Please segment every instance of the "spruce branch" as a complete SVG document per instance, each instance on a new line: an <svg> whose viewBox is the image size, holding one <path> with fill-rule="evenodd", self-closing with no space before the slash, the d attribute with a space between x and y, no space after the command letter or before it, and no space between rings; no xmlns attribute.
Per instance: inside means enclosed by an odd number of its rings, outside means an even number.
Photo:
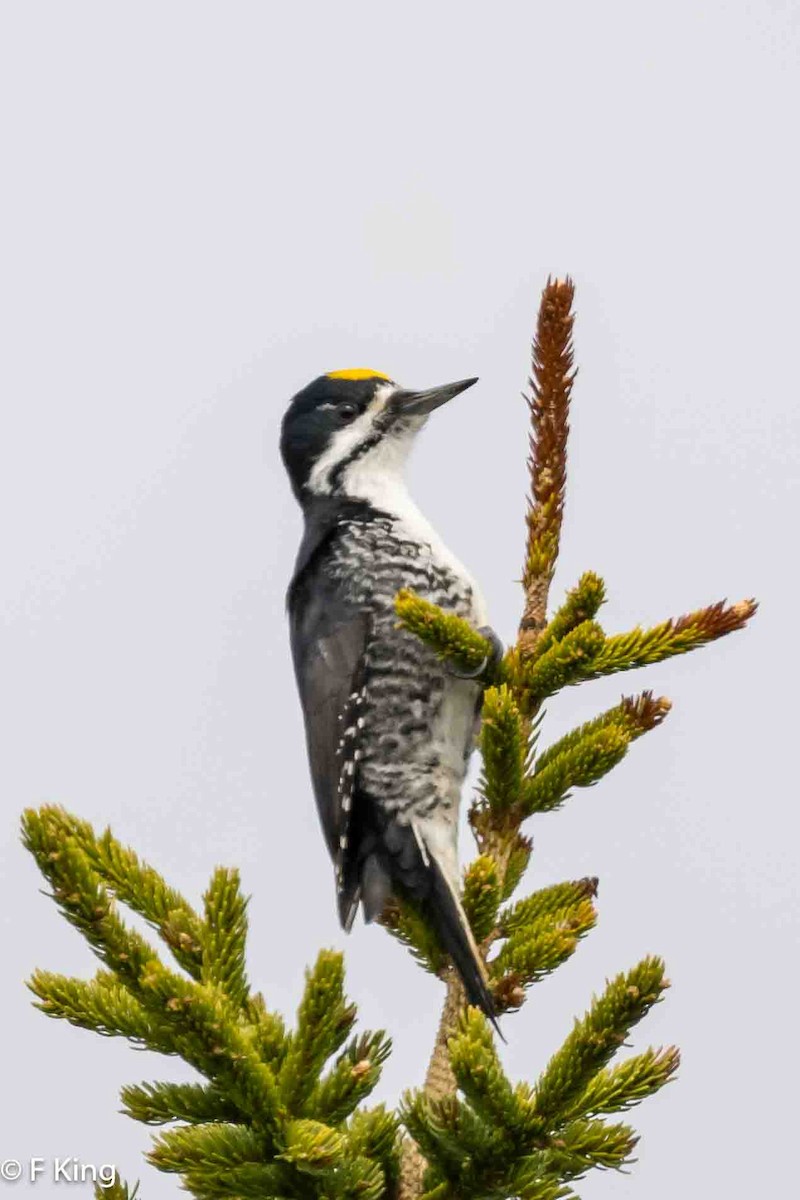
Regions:
<svg viewBox="0 0 800 1200"><path fill-rule="evenodd" d="M380 1069L391 1050L391 1043L383 1031L359 1034L344 1049L329 1072L317 1081L309 1096L308 1109L315 1117L332 1125L338 1125L353 1113L357 1106L372 1092L380 1077Z"/></svg>
<svg viewBox="0 0 800 1200"><path fill-rule="evenodd" d="M263 1060L269 1064L274 1071L279 1069L284 1060L289 1047L289 1039L283 1018L278 1013L268 1010L261 993L252 994L244 1007L243 1013L249 1037L255 1050Z"/></svg>
<svg viewBox="0 0 800 1200"><path fill-rule="evenodd" d="M519 689L518 696L524 711L529 714L534 714L545 699L566 687L582 681L592 676L592 666L604 647L606 641L604 632L597 622L591 619L583 621L573 628L559 641L555 642L539 657L528 664L519 643L516 649L508 653L507 660Z"/></svg>
<svg viewBox="0 0 800 1200"><path fill-rule="evenodd" d="M232 1098L265 1133L277 1138L280 1107L277 1086L271 1068L260 1060L237 1021L235 1004L216 986L195 983L166 968L150 945L137 933L127 928L117 914L114 904L78 841L70 835L64 841L59 819L54 821L50 810L28 810L24 816L24 837L53 889L53 897L68 920L83 934L96 954L162 1032L173 1049L210 1080L224 1084Z"/></svg>
<svg viewBox="0 0 800 1200"><path fill-rule="evenodd" d="M637 1138L627 1125L603 1122L580 1111L543 1116L539 1093L524 1084L512 1085L499 1061L488 1022L477 1010L471 1009L460 1019L458 1031L450 1041L450 1056L461 1095L450 1094L435 1098L425 1091L406 1094L403 1103L403 1120L426 1156L429 1165L425 1175L426 1195L462 1197L548 1195L547 1187L562 1189L565 1182L582 1177L590 1168L619 1169L628 1163ZM626 1017L628 1025L635 1015L628 1011Z"/></svg>
<svg viewBox="0 0 800 1200"><path fill-rule="evenodd" d="M125 1038L135 1045L164 1054L177 1054L169 1025L156 1014L146 1011L125 986L119 983L112 972L99 972L92 981L86 981L44 971L36 970L27 984L38 1000L37 1007L48 1016L64 1019L74 1026L94 1031L102 1036L116 1036Z"/></svg>
<svg viewBox="0 0 800 1200"><path fill-rule="evenodd" d="M279 1090L283 1104L291 1111L304 1111L304 1104L314 1085L315 1079L330 1056L342 1046L353 1026L356 1014L355 1009L345 998L343 961L341 955L332 951L321 951L313 968L306 973L306 985L297 1016L297 1028L290 1040L289 1048L278 1077Z"/></svg>
<svg viewBox="0 0 800 1200"><path fill-rule="evenodd" d="M536 640L534 652L538 657L584 622L594 618L605 600L605 585L602 579L593 572L586 572L567 596Z"/></svg>
<svg viewBox="0 0 800 1200"><path fill-rule="evenodd" d="M499 817L512 811L519 802L534 749L535 730L522 713L511 688L506 683L496 687L489 687L484 694L479 743L483 766L480 784L480 791L493 815Z"/></svg>
<svg viewBox="0 0 800 1200"><path fill-rule="evenodd" d="M590 899L584 899L573 907L556 911L543 920L522 926L509 935L498 954L489 964L491 976L497 980L505 979L503 992L508 993L511 986L526 988L552 972L574 953L579 941L596 925L597 913Z"/></svg>
<svg viewBox="0 0 800 1200"><path fill-rule="evenodd" d="M530 1107L514 1090L500 1063L488 1023L478 1010L470 1007L461 1019L460 1028L449 1043L450 1062L459 1089L476 1114L489 1124L511 1132L527 1132L531 1117Z"/></svg>
<svg viewBox="0 0 800 1200"><path fill-rule="evenodd" d="M425 1175L426 1188L444 1181L456 1186L453 1194L460 1197L485 1195L487 1181L492 1180L495 1195L508 1171L508 1162L514 1146L505 1132L487 1124L469 1104L452 1094L436 1097L423 1092L405 1094L401 1106L401 1118L422 1150L429 1165Z"/></svg>
<svg viewBox="0 0 800 1200"><path fill-rule="evenodd" d="M529 864L533 848L533 840L518 831L514 831L510 838L506 839L501 847L502 859L505 864L501 899L506 900L516 891ZM481 812L475 806L470 815L471 821L479 846L483 844L484 837L480 828Z"/></svg>
<svg viewBox="0 0 800 1200"><path fill-rule="evenodd" d="M748 599L727 607L724 601L645 630L638 627L627 633L606 637L596 621L586 621L575 627L559 641L555 641L527 668L517 655L510 660L525 695L525 709L535 711L542 702L562 688L622 671L653 664L703 646L745 626L757 609L756 600Z"/></svg>
<svg viewBox="0 0 800 1200"><path fill-rule="evenodd" d="M578 1200L574 1192L569 1188L551 1178L543 1177L537 1173L537 1167L529 1161L524 1161L513 1173L510 1186L512 1195L522 1200Z"/></svg>
<svg viewBox="0 0 800 1200"><path fill-rule="evenodd" d="M536 892L504 910L499 916L498 930L501 935L506 937L523 928L539 924L544 920L552 919L559 920L561 915L577 910L585 901L593 899L597 894L598 882L597 878L586 878L576 881L556 884Z"/></svg>
<svg viewBox="0 0 800 1200"><path fill-rule="evenodd" d="M255 1132L245 1126L208 1124L201 1126L188 1126L164 1132L157 1137L147 1157L151 1164L163 1172L179 1174L186 1189L201 1197L230 1196L255 1197L297 1195L298 1189L291 1168L279 1162L267 1161L262 1141Z"/></svg>
<svg viewBox="0 0 800 1200"><path fill-rule="evenodd" d="M585 572L548 621L547 603L558 551L564 503L569 408L574 377L572 349L572 283L548 280L541 302L534 345L531 391L531 496L523 583L525 607L516 644L481 677L484 689L479 745L483 762L478 794L468 813L480 857L464 871L464 907L488 963L497 1010L510 1011L523 1004L526 989L569 957L595 922L596 879L557 885L501 910L500 905L513 895L530 861L532 841L519 827L529 817L559 808L573 788L592 786L623 759L631 742L663 722L671 703L649 691L628 698L541 751L537 745L543 701L568 686L684 653L742 626L756 609L752 601L730 607L718 605L646 631L608 637L595 618L605 598L605 583L594 572ZM476 670L490 648L480 632L421 598L402 592L396 602L401 623L435 650L455 671ZM620 1033L608 996L586 1018L585 1038L563 1048L541 1081L539 1105L546 1107L559 1079L569 1094L590 1088L590 1074L600 1072ZM451 1068L426 1079L424 1097L410 1110L411 1132L426 1137L430 1153L441 1158L446 1120L464 1122L462 1110L447 1103L460 1086ZM458 1026L457 992L449 989L431 1064L439 1063ZM417 1198L421 1187L420 1153L406 1144L400 1195ZM535 1195L542 1186L562 1186L549 1178L542 1183L543 1159L537 1165L532 1154L527 1174L517 1174L512 1195ZM605 1163L598 1143L595 1166L624 1160L633 1144L627 1132L615 1132L616 1148ZM448 980L448 974L428 948L418 958ZM444 1180L426 1179L431 1195L449 1195ZM562 1179L576 1175L567 1170L566 1147L559 1149ZM568 1150L573 1165L584 1160L577 1144ZM466 1179L459 1175L458 1196L471 1195ZM424 932L415 929L413 943L424 946ZM553 1163L554 1147L537 1150ZM575 1120L590 1110L574 1108ZM604 1047L599 1059L589 1051Z"/></svg>
<svg viewBox="0 0 800 1200"><path fill-rule="evenodd" d="M529 405L531 422L529 467L531 479L531 493L527 518L527 545L522 581L526 601L520 627L520 651L523 656L534 650L537 637L545 626L547 603L559 548L565 493L569 407L574 380L572 339L574 286L569 278L563 281L548 279L542 295L533 347Z"/></svg>
<svg viewBox="0 0 800 1200"><path fill-rule="evenodd" d="M68 921L81 932L105 966L90 982L37 971L29 984L46 1014L167 1054L178 1054L205 1078L198 1084L132 1084L122 1091L124 1113L147 1124L182 1124L157 1136L150 1161L161 1170L177 1173L198 1198L217 1196L279 1196L299 1200L318 1195L384 1198L399 1176L396 1120L379 1111L347 1126L346 1120L375 1085L390 1046L383 1033L356 1036L324 1075L325 1064L348 1037L356 1013L344 997L341 955L323 950L308 977L295 1031L288 1035L279 1016L268 1011L259 993L250 994L245 975L246 899L240 894L237 872L216 870L204 899L204 918L196 917L195 934L203 949L201 981L168 968L147 941L121 921L114 896L99 875L108 862L125 865L129 881L140 871L138 860L106 834L102 840L105 858L98 858L93 830L62 812L45 809L24 814L24 837L51 887L51 894ZM152 868L147 868L148 895L174 898L174 894ZM132 884L125 897L139 911L142 893ZM308 1190L313 1177L323 1191Z"/></svg>
<svg viewBox="0 0 800 1200"><path fill-rule="evenodd" d="M274 1199L302 1195L297 1179L290 1176L288 1170L273 1164L245 1164L207 1168L202 1163L196 1168L181 1172L182 1187L200 1200L224 1200L229 1197L233 1200L263 1200L266 1196ZM158 1161L151 1159L154 1165L160 1168Z"/></svg>
<svg viewBox="0 0 800 1200"><path fill-rule="evenodd" d="M651 956L609 982L557 1050L535 1084L512 1080L501 1063L488 1021L466 1003L463 985L432 931L424 909L399 896L388 901L380 921L445 987L444 1004L423 1088L406 1093L398 1112L364 1107L391 1047L383 1031L354 1033L355 1009L345 995L342 956L324 949L308 973L293 1029L250 988L246 970L247 906L236 871L216 868L199 912L132 850L61 809L51 805L23 816L23 837L65 918L85 938L102 965L91 981L36 971L29 984L39 1008L52 1017L165 1054L178 1055L200 1074L198 1083L135 1083L122 1089L123 1112L147 1125L176 1126L157 1133L149 1160L159 1169L177 1175L196 1199L278 1200L575 1200L569 1185L592 1169L620 1169L630 1161L637 1135L625 1124L601 1119L630 1109L674 1078L680 1060L676 1048L650 1049L619 1062L613 1061L632 1028L662 996L667 986L662 960ZM573 381L573 283L549 279L542 296L533 350L530 405L530 497L523 578L525 601L517 642L496 662L494 638L408 590L395 598L399 623L429 646L454 673L475 677L483 692L479 743L483 768L468 818L480 853L464 870L462 904L485 963L498 1013L519 1009L529 989L569 957L596 922L596 878L559 882L514 899L531 859L533 843L523 823L560 807L573 788L592 786L622 760L632 742L663 722L671 703L649 690L629 697L545 747L538 746L545 701L566 687L686 653L744 626L756 610L755 601L713 605L648 629L608 636L596 619L606 591L601 577L587 571L548 617L548 603L559 547L565 497L569 413ZM120 916L125 907L142 917L169 948L177 969ZM102 1195L133 1200L121 1181Z"/></svg>
<svg viewBox="0 0 800 1200"><path fill-rule="evenodd" d="M490 935L495 926L501 895L496 862L489 855L481 855L471 863L464 873L462 900L463 906L476 940L481 941Z"/></svg>
<svg viewBox="0 0 800 1200"><path fill-rule="evenodd" d="M494 648L491 642L464 619L452 613L447 613L439 607L408 589L402 589L395 598L395 609L401 626L414 634L434 650L453 670L470 675L483 671L483 677L487 682L498 674L499 668L493 666L492 661Z"/></svg>
<svg viewBox="0 0 800 1200"><path fill-rule="evenodd" d="M118 842L107 828L99 837L88 823L77 818L59 806L47 805L38 810L37 820L42 828L37 829L28 821L27 813L23 818L23 840L39 862L36 847L42 841L43 826L47 826L46 843L51 846L60 839L72 842L85 856L89 865L103 884L117 899L139 915L158 933L170 948L178 963L192 976L199 979L201 974L202 952L199 916L179 893L169 886L153 868L141 861L134 851Z"/></svg>
<svg viewBox="0 0 800 1200"><path fill-rule="evenodd" d="M282 1122L286 1112L273 1069L259 1058L245 1029L237 1022L234 1012L219 989L182 980L153 961L141 986L150 992L148 999L154 1009L164 1011L172 1027L176 1046L181 1056L212 1083L216 1083L247 1116L252 1125L274 1146L280 1145Z"/></svg>
<svg viewBox="0 0 800 1200"><path fill-rule="evenodd" d="M663 963L658 957L648 957L629 972L618 975L594 1001L589 1011L575 1026L561 1048L553 1057L535 1086L535 1110L542 1121L556 1121L567 1114L571 1106L588 1086L595 1075L604 1068L622 1044L630 1030L662 996L669 984L665 976Z"/></svg>
<svg viewBox="0 0 800 1200"><path fill-rule="evenodd" d="M418 907L409 899L401 900L393 897L386 904L380 918L380 922L384 928L402 944L408 948L414 959L430 973L438 975L447 967L447 959L439 942Z"/></svg>
<svg viewBox="0 0 800 1200"><path fill-rule="evenodd" d="M551 1148L541 1154L540 1163L560 1179L574 1180L583 1177L591 1168L610 1169L621 1169L631 1161L631 1155L639 1139L630 1127L621 1123L608 1124L597 1120L577 1120L565 1126L557 1138L552 1139Z"/></svg>
<svg viewBox="0 0 800 1200"><path fill-rule="evenodd" d="M755 613L758 604L752 598L728 606L722 601L679 618L668 620L648 630L635 629L629 633L610 637L592 664L589 677L594 678L660 661L700 647L742 628Z"/></svg>
<svg viewBox="0 0 800 1200"><path fill-rule="evenodd" d="M204 1084L163 1082L159 1083L123 1086L120 1093L124 1114L147 1125L160 1125L178 1121L190 1124L223 1123L238 1123L246 1119L245 1115L233 1104L217 1086Z"/></svg>
<svg viewBox="0 0 800 1200"><path fill-rule="evenodd" d="M188 1170L195 1174L208 1172L212 1176L222 1170L246 1164L265 1164L265 1154L263 1142L256 1132L243 1125L221 1124L205 1124L200 1127L188 1126L159 1134L149 1155L150 1162L162 1171L185 1174Z"/></svg>
<svg viewBox="0 0 800 1200"><path fill-rule="evenodd" d="M296 1166L299 1171L314 1175L324 1173L330 1168L339 1164L344 1156L345 1143L341 1133L324 1123L310 1119L295 1119L287 1125L285 1136L285 1147L279 1158Z"/></svg>
<svg viewBox="0 0 800 1200"><path fill-rule="evenodd" d="M574 1117L603 1114L626 1111L657 1091L673 1079L680 1064L680 1054L675 1046L660 1049L651 1049L597 1073L582 1094L575 1101L569 1114Z"/></svg>
<svg viewBox="0 0 800 1200"><path fill-rule="evenodd" d="M458 1178L464 1162L464 1139L453 1136L451 1131L457 1127L462 1107L460 1101L452 1095L436 1098L429 1096L422 1090L405 1095L400 1109L401 1119L413 1138L415 1143L422 1151L428 1164L435 1166L439 1177L444 1176L445 1180Z"/></svg>
<svg viewBox="0 0 800 1200"><path fill-rule="evenodd" d="M139 1189L138 1182L131 1187L119 1177L118 1173L115 1169L113 1180L108 1184L97 1181L94 1185L95 1200L135 1200Z"/></svg>
<svg viewBox="0 0 800 1200"><path fill-rule="evenodd" d="M347 1126L350 1149L353 1155L377 1163L383 1174L386 1197L391 1198L395 1196L398 1182L400 1165L398 1151L400 1130L397 1115L380 1104L371 1109L360 1109L353 1114Z"/></svg>
<svg viewBox="0 0 800 1200"><path fill-rule="evenodd" d="M671 709L671 702L665 697L654 698L651 691L645 691L638 696L622 698L619 704L567 734L550 746L545 748L536 757L536 773L541 772L554 761L566 759L579 745L588 743L598 733L611 729L620 731L629 742L661 724Z"/></svg>
<svg viewBox="0 0 800 1200"><path fill-rule="evenodd" d="M611 725L597 730L579 739L571 746L553 757L543 766L538 765L534 774L525 781L520 800L521 809L524 816L551 811L560 806L567 797L571 788L592 786L620 762L626 753L630 739L625 729Z"/></svg>
<svg viewBox="0 0 800 1200"><path fill-rule="evenodd" d="M221 986L235 1005L242 1006L247 1000L249 992L245 966L245 950L247 930L246 899L241 895L238 871L217 868L204 898L205 931L202 940L202 966L201 977L203 981Z"/></svg>
<svg viewBox="0 0 800 1200"><path fill-rule="evenodd" d="M71 836L64 839L57 823L52 822L46 809L40 814L28 809L23 817L23 834L25 843L34 855L41 870L51 887L51 894L65 918L83 935L91 948L104 964L141 1003L143 999L141 980L150 964L157 961L156 952L140 934L127 928L119 918L113 899L92 867L88 858Z"/></svg>

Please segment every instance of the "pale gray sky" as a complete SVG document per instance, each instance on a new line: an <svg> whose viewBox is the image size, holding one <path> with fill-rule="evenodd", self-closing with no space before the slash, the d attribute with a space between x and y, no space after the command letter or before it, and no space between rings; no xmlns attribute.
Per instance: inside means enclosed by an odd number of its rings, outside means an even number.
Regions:
<svg viewBox="0 0 800 1200"><path fill-rule="evenodd" d="M277 456L277 424L290 395L320 371L367 364L418 387L476 374L482 382L431 421L412 466L415 496L483 583L497 630L510 640L518 617L527 416L520 398L538 295L548 272L575 276L578 361L565 540L555 596L591 566L608 580L607 629L654 622L719 598L758 595L763 607L752 629L687 658L571 691L551 707L547 739L643 685L672 697L675 711L603 784L533 825L537 854L525 887L588 873L600 875L600 925L570 962L505 1023L507 1064L515 1077L533 1078L603 980L648 952L664 953L675 988L635 1035L636 1046L678 1041L685 1055L680 1081L633 1115L644 1136L633 1177L593 1176L579 1188L585 1198L787 1194L797 1099L797 812L794 721L798 421L796 416L798 8L786 2L466 3L85 3L5 3L1 13L3 402L2 894L5 1111L1 1157L75 1155L89 1162L115 1161L149 1200L178 1195L178 1182L142 1165L150 1132L117 1114L119 1086L131 1080L180 1077L181 1067L47 1020L32 1009L21 981L37 966L88 975L93 959L38 890L39 878L16 838L22 806L56 800L128 841L196 899L216 862L239 865L251 897L250 973L274 1006L290 1014L319 945L346 947L349 988L366 1027L387 1026L396 1042L379 1095L390 1100L421 1079L436 1020L440 988L379 930L338 931L331 875L309 790L282 603L301 525Z"/></svg>

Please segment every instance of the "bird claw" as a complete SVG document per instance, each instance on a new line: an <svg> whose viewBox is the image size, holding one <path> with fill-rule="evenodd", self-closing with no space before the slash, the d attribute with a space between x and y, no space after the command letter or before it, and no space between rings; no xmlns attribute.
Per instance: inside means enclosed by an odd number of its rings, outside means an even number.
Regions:
<svg viewBox="0 0 800 1200"><path fill-rule="evenodd" d="M496 667L502 659L504 651L503 643L493 629L487 625L479 628L477 632L490 642L491 648L478 667L470 671L462 672L450 667L450 672L455 678L467 680L479 679L490 668Z"/></svg>

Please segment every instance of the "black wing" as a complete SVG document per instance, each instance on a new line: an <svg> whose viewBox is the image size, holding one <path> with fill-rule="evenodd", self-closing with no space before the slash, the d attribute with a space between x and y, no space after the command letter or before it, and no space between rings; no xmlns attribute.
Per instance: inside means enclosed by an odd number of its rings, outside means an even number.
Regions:
<svg viewBox="0 0 800 1200"><path fill-rule="evenodd" d="M346 844L355 766L351 754L349 774L345 769L348 759L342 752L346 733L355 720L353 696L360 692L362 671L368 634L368 618L365 612L347 604L324 587L318 573L311 569L293 588L289 599L292 653L305 723L308 754L317 807L330 853L337 863Z"/></svg>

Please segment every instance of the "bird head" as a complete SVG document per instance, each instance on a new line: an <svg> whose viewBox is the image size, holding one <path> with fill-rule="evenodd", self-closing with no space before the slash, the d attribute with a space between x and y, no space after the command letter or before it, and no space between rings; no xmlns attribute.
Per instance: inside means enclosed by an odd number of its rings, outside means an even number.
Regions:
<svg viewBox="0 0 800 1200"><path fill-rule="evenodd" d="M430 413L477 381L469 379L422 391L405 390L385 375L369 369L360 368L323 374L294 396L282 421L281 453L296 496L304 504L319 496L357 497L368 493L376 478L399 475L416 434L424 426Z"/></svg>

